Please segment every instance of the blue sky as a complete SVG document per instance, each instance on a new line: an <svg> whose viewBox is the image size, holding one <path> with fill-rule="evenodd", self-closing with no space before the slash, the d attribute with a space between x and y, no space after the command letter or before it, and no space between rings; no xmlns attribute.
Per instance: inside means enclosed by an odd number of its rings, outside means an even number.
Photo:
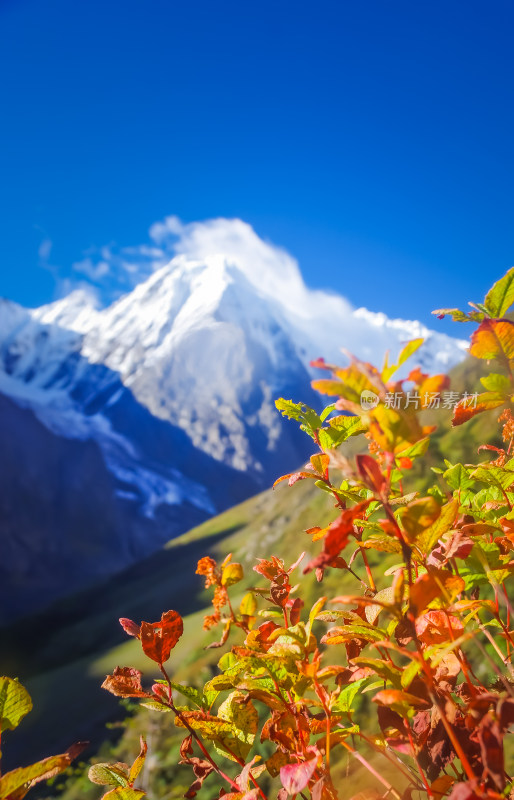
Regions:
<svg viewBox="0 0 514 800"><path fill-rule="evenodd" d="M514 7L511 0L448 2L444 0L335 0L331 2L194 0L0 0L0 104L3 119L0 129L0 229L3 265L0 276L0 294L33 306L54 298L57 284L77 274L71 267L95 248L114 243L121 247L147 243L150 225L170 214L189 222L216 217L241 217L260 235L284 247L298 259L308 285L339 290L354 304L428 322L431 308L481 299L490 283L514 263L513 187L514 167L512 136L514 121L512 46Z"/></svg>

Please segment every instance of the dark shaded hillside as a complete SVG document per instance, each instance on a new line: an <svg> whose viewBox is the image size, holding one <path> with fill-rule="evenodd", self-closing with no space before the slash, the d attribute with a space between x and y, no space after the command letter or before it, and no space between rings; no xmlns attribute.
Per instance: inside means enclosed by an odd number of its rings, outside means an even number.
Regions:
<svg viewBox="0 0 514 800"><path fill-rule="evenodd" d="M92 440L82 441L61 438L49 431L30 410L21 408L6 397L0 396L0 620L5 623L9 619L48 604L72 586L80 588L94 580L126 566L144 553L143 542L149 531L147 522L134 513L134 506L116 497L114 479L107 469L99 447Z"/></svg>
<svg viewBox="0 0 514 800"><path fill-rule="evenodd" d="M172 535L177 535L210 516L207 512L187 500L176 504L162 502L151 516L144 515L137 497L124 490L133 489L115 477L108 468L99 445L92 439L83 440L58 436L41 423L32 410L21 407L10 399L0 394L0 625L48 606L56 599L97 583L139 561L160 547ZM217 496L217 507L220 511L256 491L255 482L196 450L182 431L161 420L154 420L147 410L127 398L127 424L132 423L150 453L148 463L158 453L162 461L176 453L179 465L186 474L194 474L194 468L211 483Z"/></svg>

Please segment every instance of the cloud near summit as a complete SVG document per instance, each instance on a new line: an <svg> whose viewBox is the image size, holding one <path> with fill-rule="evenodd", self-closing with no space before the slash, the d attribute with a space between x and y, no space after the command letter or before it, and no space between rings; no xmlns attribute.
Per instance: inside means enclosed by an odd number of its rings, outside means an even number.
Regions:
<svg viewBox="0 0 514 800"><path fill-rule="evenodd" d="M176 216L168 216L164 220L154 223L149 230L149 241L136 246L122 247L112 244L88 250L80 261L75 262L72 267L79 283L85 280L96 288L106 304L131 289L158 269L170 262L176 256L184 256L191 260L201 262L210 257L222 256L228 264L240 270L250 282L263 293L273 295L280 293L288 304L301 306L305 300L306 289L296 260L284 249L259 237L251 226L240 219L217 218L198 222L184 223Z"/></svg>

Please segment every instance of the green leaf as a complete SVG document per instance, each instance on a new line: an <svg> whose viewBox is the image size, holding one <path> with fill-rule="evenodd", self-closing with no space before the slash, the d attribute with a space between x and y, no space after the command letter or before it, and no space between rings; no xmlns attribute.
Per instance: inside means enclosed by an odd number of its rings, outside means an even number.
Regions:
<svg viewBox="0 0 514 800"><path fill-rule="evenodd" d="M487 294L484 302L488 312L495 318L503 317L514 302L514 267L511 267L505 275L494 284Z"/></svg>
<svg viewBox="0 0 514 800"><path fill-rule="evenodd" d="M231 671L230 673L228 670L225 674L215 676L205 684L204 689L205 694L213 692L219 692L233 689L234 685Z"/></svg>
<svg viewBox="0 0 514 800"><path fill-rule="evenodd" d="M33 707L31 697L25 688L15 679L4 676L0 678L0 732L7 730L14 730L20 722Z"/></svg>
<svg viewBox="0 0 514 800"><path fill-rule="evenodd" d="M385 633L377 628L371 627L366 627L362 625L343 625L345 626L335 627L328 631L326 635L322 638L321 642L328 645L338 644L352 641L355 639L361 639L369 642L376 641L382 641L385 637Z"/></svg>
<svg viewBox="0 0 514 800"><path fill-rule="evenodd" d="M438 317L451 316L453 320L457 322L478 321L483 318L483 314L477 319L479 315L473 312L467 314L459 309L455 308L443 308L432 311L432 314Z"/></svg>
<svg viewBox="0 0 514 800"><path fill-rule="evenodd" d="M504 467L488 466L481 466L474 470L471 475L475 480L483 482L493 486L497 486L504 490L509 489L514 483L514 470L508 469Z"/></svg>
<svg viewBox="0 0 514 800"><path fill-rule="evenodd" d="M332 428L345 433L347 438L351 436L365 431L367 427L362 421L359 416L339 415L328 421Z"/></svg>
<svg viewBox="0 0 514 800"><path fill-rule="evenodd" d="M335 404L329 404L323 411L320 415L320 419L323 423L329 415L335 408Z"/></svg>
<svg viewBox="0 0 514 800"><path fill-rule="evenodd" d="M155 711L162 713L171 713L171 708L170 708L157 700L150 699L146 701L139 704L142 705L141 706L150 710Z"/></svg>
<svg viewBox="0 0 514 800"><path fill-rule="evenodd" d="M413 353L417 351L424 342L424 338L416 338L406 343L400 353L396 364L389 365L387 355L382 372L382 378L385 382L389 381L390 377L404 364Z"/></svg>
<svg viewBox="0 0 514 800"><path fill-rule="evenodd" d="M380 677L385 681L390 681L394 687L400 689L401 687L401 675L400 670L393 667L390 662L380 659L362 657L352 658L352 662L362 667L366 667L371 669Z"/></svg>
<svg viewBox="0 0 514 800"><path fill-rule="evenodd" d="M344 431L336 431L330 428L323 428L318 431L318 436L319 446L325 451L334 449L340 446L347 437Z"/></svg>
<svg viewBox="0 0 514 800"><path fill-rule="evenodd" d="M353 702L361 687L369 678L362 678L343 687L333 706L334 710L347 713L352 711Z"/></svg>
<svg viewBox="0 0 514 800"><path fill-rule="evenodd" d="M313 436L314 431L316 431L322 426L322 422L320 418L312 408L302 403L296 403L291 400L287 400L280 398L275 401L276 408L281 412L283 416L293 419L301 423L302 427L309 435Z"/></svg>
<svg viewBox="0 0 514 800"><path fill-rule="evenodd" d="M480 378L480 380L485 389L491 392L504 393L508 391L510 387L509 379L504 374L492 373L487 376Z"/></svg>
<svg viewBox="0 0 514 800"><path fill-rule="evenodd" d="M225 671L227 669L234 666L238 661L237 657L231 652L228 652L223 654L220 658L218 662L218 667L221 671Z"/></svg>
<svg viewBox="0 0 514 800"><path fill-rule="evenodd" d="M401 677L401 685L403 689L408 689L413 680L416 676L421 670L421 663L417 660L412 660L403 671Z"/></svg>
<svg viewBox="0 0 514 800"><path fill-rule="evenodd" d="M247 756L254 742L258 727L258 713L254 705L243 693L236 691L228 696L218 709L218 716L232 725L233 735L221 737L221 748L226 748L231 752L227 753L234 761L232 754L246 761Z"/></svg>
<svg viewBox="0 0 514 800"><path fill-rule="evenodd" d="M474 482L469 476L468 470L461 464L456 464L445 471L443 475L444 478L448 484L452 489L463 489L472 487Z"/></svg>
<svg viewBox="0 0 514 800"><path fill-rule="evenodd" d="M197 706L201 708L205 707L205 699L202 693L195 687L187 686L177 683L171 682L170 684L173 689L181 694L185 697L190 700Z"/></svg>
<svg viewBox="0 0 514 800"><path fill-rule="evenodd" d="M402 366L422 345L425 342L424 338L416 338L406 343L400 353L398 360L398 366Z"/></svg>
<svg viewBox="0 0 514 800"><path fill-rule="evenodd" d="M406 457L411 459L417 457L424 455L427 450L430 443L430 437L426 437L421 439L411 446L400 452L396 453L396 458L401 458Z"/></svg>
<svg viewBox="0 0 514 800"><path fill-rule="evenodd" d="M128 774L127 770L116 764L102 763L92 765L88 772L88 777L91 782L96 784L108 786L120 786L124 787L128 786Z"/></svg>

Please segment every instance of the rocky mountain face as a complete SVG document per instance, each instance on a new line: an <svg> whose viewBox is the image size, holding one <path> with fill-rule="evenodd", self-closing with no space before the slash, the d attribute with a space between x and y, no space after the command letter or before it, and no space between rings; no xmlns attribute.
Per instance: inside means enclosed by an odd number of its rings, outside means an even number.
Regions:
<svg viewBox="0 0 514 800"><path fill-rule="evenodd" d="M387 348L395 354L403 341L420 336L427 337L418 359L424 367L445 371L464 358L464 343L427 330L420 323L388 319L385 315L352 308L341 296L307 289L294 261L285 254L279 270L259 252L254 260L237 247L237 220L231 248L226 252L178 255L126 295L102 309L86 291L76 291L61 300L37 309L26 309L6 300L0 301L0 514L2 579L0 620L25 612L105 576L156 550L161 544L197 522L270 485L278 475L297 466L308 454L308 446L295 426L286 424L274 409L274 398L281 396L318 404L310 388L311 360L321 355L330 360L345 361L339 349L342 345L360 357L380 362Z"/></svg>

